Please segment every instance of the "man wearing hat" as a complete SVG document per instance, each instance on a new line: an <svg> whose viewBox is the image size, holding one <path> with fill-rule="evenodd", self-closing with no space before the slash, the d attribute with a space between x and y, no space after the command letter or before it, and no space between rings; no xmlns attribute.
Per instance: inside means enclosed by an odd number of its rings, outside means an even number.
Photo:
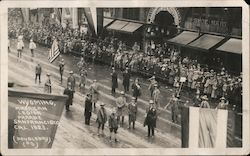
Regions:
<svg viewBox="0 0 250 156"><path fill-rule="evenodd" d="M115 92L116 88L118 88L118 82L117 78L118 80L118 75L114 67L112 67L112 71L111 75L112 79L112 87L111 94L113 94L114 95L116 91Z"/></svg>
<svg viewBox="0 0 250 156"><path fill-rule="evenodd" d="M100 127L102 130L102 135L104 135L104 126L107 120L107 113L105 108L104 107L105 104L103 103L100 104L101 108L98 110L96 122L98 123L98 130L97 132L99 137L100 133L99 134Z"/></svg>
<svg viewBox="0 0 250 156"><path fill-rule="evenodd" d="M75 85L76 81L74 75L73 76L73 71L68 72L70 73L70 75L67 80L67 85L68 85L70 81L71 87L73 92L75 92Z"/></svg>
<svg viewBox="0 0 250 156"><path fill-rule="evenodd" d="M177 123L178 121L179 106L179 99L180 97L179 96L174 94L173 96L172 94L172 99L170 105L171 103L171 111L172 121L173 123Z"/></svg>
<svg viewBox="0 0 250 156"><path fill-rule="evenodd" d="M72 105L73 99L73 93L70 82L66 85L68 86L66 87L63 94L66 95L68 95L68 98L65 104L66 110L67 111L69 111L69 106Z"/></svg>
<svg viewBox="0 0 250 156"><path fill-rule="evenodd" d="M79 87L80 92L83 93L83 91L84 91L87 79L87 71L83 69L80 74Z"/></svg>
<svg viewBox="0 0 250 156"><path fill-rule="evenodd" d="M17 45L17 53L18 51L17 56L19 58L23 57L22 56L23 44L21 43L24 43L20 40L18 40Z"/></svg>
<svg viewBox="0 0 250 156"><path fill-rule="evenodd" d="M157 80L156 82L154 74L150 79L149 77L150 83L150 84L148 88L148 89L150 92L151 99L153 97L154 85L157 84Z"/></svg>
<svg viewBox="0 0 250 156"><path fill-rule="evenodd" d="M52 93L51 83L50 74L51 73L47 73L47 80L45 81L44 92L47 93Z"/></svg>
<svg viewBox="0 0 250 156"><path fill-rule="evenodd" d="M59 61L59 67L60 79L62 85L63 77L64 68L65 64L64 59L61 59L60 63Z"/></svg>
<svg viewBox="0 0 250 156"><path fill-rule="evenodd" d="M132 94L134 98L135 96L135 100L136 102L138 98L141 94L141 87L139 83L139 79L137 77L131 87L132 89Z"/></svg>
<svg viewBox="0 0 250 156"><path fill-rule="evenodd" d="M210 108L210 104L209 106L207 95L205 95L201 98L202 100L200 107L201 108Z"/></svg>
<svg viewBox="0 0 250 156"><path fill-rule="evenodd" d="M148 133L147 137L150 137L151 134L153 138L154 136L154 128L156 127L156 123L157 115L153 100L150 100L149 102L150 106L149 107L146 111L146 117L144 122L144 126L146 126L147 124L148 128Z"/></svg>
<svg viewBox="0 0 250 156"><path fill-rule="evenodd" d="M109 122L110 137L109 136L111 142L112 137L112 133L114 133L114 139L116 143L118 141L116 136L117 134L118 126L118 122L116 113L116 109L114 108L113 108L110 116L109 117L108 124Z"/></svg>
<svg viewBox="0 0 250 156"><path fill-rule="evenodd" d="M37 77L39 80L39 85L41 82L41 76L42 68L40 64L38 63L36 67L35 68L35 76L36 74L35 79L35 84L37 81Z"/></svg>
<svg viewBox="0 0 250 156"><path fill-rule="evenodd" d="M129 124L128 128L129 130L131 126L131 122L133 125L133 129L135 129L135 125L137 110L137 105L136 98L134 97L132 97L132 101L128 104L128 114Z"/></svg>
<svg viewBox="0 0 250 156"><path fill-rule="evenodd" d="M157 109L160 107L160 91L158 87L158 84L154 84L153 98L154 104L156 105Z"/></svg>
<svg viewBox="0 0 250 156"><path fill-rule="evenodd" d="M128 67L126 67L125 71L123 73L123 81L124 91L125 93L129 91L130 81L130 76L131 78L129 71L128 72Z"/></svg>
<svg viewBox="0 0 250 156"><path fill-rule="evenodd" d="M92 102L94 106L94 109L96 109L96 104L98 100L99 97L97 96L99 96L98 85L96 82L97 82L96 78L95 80L93 80L92 84L91 84L89 89L90 91L90 93L92 97Z"/></svg>
<svg viewBox="0 0 250 156"><path fill-rule="evenodd" d="M127 106L126 99L124 91L121 91L121 96L116 99L117 114L118 118L118 122L120 126L123 126L124 120L124 116L126 113L126 108ZM120 117L122 117L122 121L120 123Z"/></svg>
<svg viewBox="0 0 250 156"><path fill-rule="evenodd" d="M92 112L92 104L91 95L89 94L86 95L85 104L85 110L84 114L85 118L85 124L88 125L90 124L90 120Z"/></svg>
<svg viewBox="0 0 250 156"><path fill-rule="evenodd" d="M227 103L225 97L221 97L220 100L219 104L217 105L216 109L227 109L228 105L228 100Z"/></svg>
<svg viewBox="0 0 250 156"><path fill-rule="evenodd" d="M34 57L34 49L36 49L36 45L33 41L33 39L31 39L29 44L29 48L31 52L31 57Z"/></svg>

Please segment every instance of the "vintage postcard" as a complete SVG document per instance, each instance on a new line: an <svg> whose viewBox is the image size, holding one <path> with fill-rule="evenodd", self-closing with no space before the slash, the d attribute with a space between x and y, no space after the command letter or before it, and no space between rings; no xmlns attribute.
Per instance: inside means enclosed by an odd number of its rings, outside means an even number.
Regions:
<svg viewBox="0 0 250 156"><path fill-rule="evenodd" d="M1 7L1 112L1 155L245 155L249 154L249 6L243 1L224 0L220 1L204 0L155 0L151 1L137 0L125 1L97 0L93 1L0 1Z"/></svg>

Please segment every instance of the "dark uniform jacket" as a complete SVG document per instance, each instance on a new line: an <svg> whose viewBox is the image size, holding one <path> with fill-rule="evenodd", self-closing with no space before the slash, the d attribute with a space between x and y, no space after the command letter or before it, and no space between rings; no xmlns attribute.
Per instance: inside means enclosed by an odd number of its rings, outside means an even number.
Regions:
<svg viewBox="0 0 250 156"><path fill-rule="evenodd" d="M42 70L41 66L36 66L35 71L36 74L41 74Z"/></svg>
<svg viewBox="0 0 250 156"><path fill-rule="evenodd" d="M146 120L145 118L144 127L146 125L156 127L156 120L157 118L156 109L152 107L151 109L150 107L147 113Z"/></svg>
<svg viewBox="0 0 250 156"><path fill-rule="evenodd" d="M123 85L128 85L129 87L130 77L130 73L128 72L129 73L124 72L123 75Z"/></svg>
<svg viewBox="0 0 250 156"><path fill-rule="evenodd" d="M103 108L100 108L97 114L97 119L95 120L99 123L103 123L102 124L106 123L107 119L107 115L106 110L105 108L101 109Z"/></svg>
<svg viewBox="0 0 250 156"><path fill-rule="evenodd" d="M118 123L117 116L115 114L111 114L109 117L108 124L109 122L109 128L118 128Z"/></svg>
<svg viewBox="0 0 250 156"><path fill-rule="evenodd" d="M69 76L67 82L69 83L70 81L72 89L74 92L75 90L75 85L76 81L74 76L72 75L73 76Z"/></svg>
<svg viewBox="0 0 250 156"><path fill-rule="evenodd" d="M131 87L133 91L133 97L137 97L141 95L141 92L139 87L141 86L138 84L140 86L138 87L134 82Z"/></svg>
<svg viewBox="0 0 250 156"><path fill-rule="evenodd" d="M91 99L86 98L85 103L85 110L84 115L87 116L91 116L92 108L92 103Z"/></svg>
<svg viewBox="0 0 250 156"><path fill-rule="evenodd" d="M112 78L112 87L114 88L118 88L118 83L117 79L118 77L117 72L114 72L111 74Z"/></svg>
<svg viewBox="0 0 250 156"><path fill-rule="evenodd" d="M67 88L64 90L64 94L69 96L68 97L68 98L66 102L66 105L72 105L73 97L73 91Z"/></svg>

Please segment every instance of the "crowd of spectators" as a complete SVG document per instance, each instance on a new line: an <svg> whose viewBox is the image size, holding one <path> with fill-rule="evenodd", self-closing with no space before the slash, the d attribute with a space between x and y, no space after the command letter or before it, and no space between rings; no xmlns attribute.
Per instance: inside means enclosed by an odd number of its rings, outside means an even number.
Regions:
<svg viewBox="0 0 250 156"><path fill-rule="evenodd" d="M189 57L181 56L181 51L177 48L166 43L158 44L152 42L143 50L138 43L135 42L134 46L130 47L126 45L126 42L112 36L99 37L95 38L87 34L81 32L77 29L73 29L67 26L64 29L60 24L47 22L42 25L35 24L23 25L18 25L13 23L9 23L9 37L14 38L21 34L25 37L23 38L27 40L33 39L33 41L42 45L49 47L51 46L53 37L57 38L59 44L59 48L62 53L72 53L83 56L86 61L91 61L98 63L106 64L123 70L127 67L129 67L132 73L136 73L148 77L154 75L157 79L162 81L175 88L179 88L181 83L179 79L184 78L187 80L183 84L185 89L189 90L190 93L201 95L207 95L209 99L215 101L222 97L225 97L231 105L236 105L239 110L241 109L242 91L242 75L235 75L228 72L225 68L217 69L212 69L205 65L199 63L199 60L195 60Z"/></svg>

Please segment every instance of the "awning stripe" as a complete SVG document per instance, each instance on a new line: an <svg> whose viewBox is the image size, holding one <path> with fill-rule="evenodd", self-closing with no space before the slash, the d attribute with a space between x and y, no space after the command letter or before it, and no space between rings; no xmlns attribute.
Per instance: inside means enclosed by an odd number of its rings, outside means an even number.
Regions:
<svg viewBox="0 0 250 156"><path fill-rule="evenodd" d="M242 54L242 40L240 39L230 38L229 40L224 43L224 44L217 48L217 50L228 52L239 54Z"/></svg>
<svg viewBox="0 0 250 156"><path fill-rule="evenodd" d="M199 48L208 50L213 47L225 38L221 36L212 35L208 34L205 34L203 35L196 40L188 44L190 46Z"/></svg>
<svg viewBox="0 0 250 156"><path fill-rule="evenodd" d="M186 45L195 39L199 36L198 33L194 32L187 31L183 31L182 33L175 37L167 41L180 44L185 45Z"/></svg>
<svg viewBox="0 0 250 156"><path fill-rule="evenodd" d="M107 26L109 24L114 21L113 19L105 18L104 17L103 23L103 27Z"/></svg>
<svg viewBox="0 0 250 156"><path fill-rule="evenodd" d="M121 31L129 32L132 33L141 27L143 24L131 22L129 22L126 26L121 29Z"/></svg>
<svg viewBox="0 0 250 156"><path fill-rule="evenodd" d="M117 20L109 26L108 25L107 29L116 30L121 30L124 26L128 24L129 22Z"/></svg>

